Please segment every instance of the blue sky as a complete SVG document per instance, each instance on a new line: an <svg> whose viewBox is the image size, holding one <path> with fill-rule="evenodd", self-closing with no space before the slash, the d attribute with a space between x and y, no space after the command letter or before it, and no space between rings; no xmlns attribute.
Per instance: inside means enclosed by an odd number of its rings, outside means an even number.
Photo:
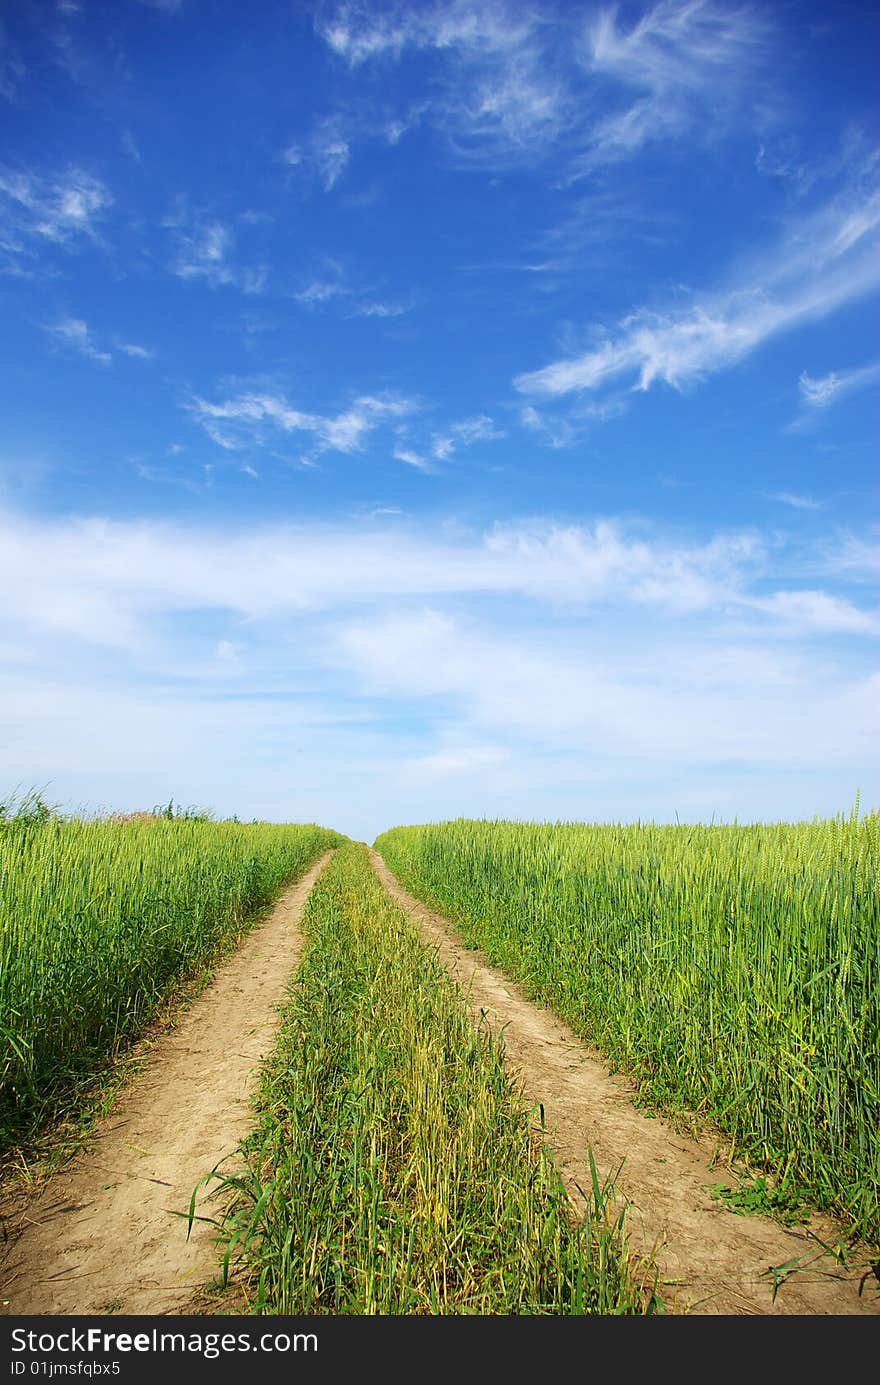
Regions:
<svg viewBox="0 0 880 1385"><path fill-rule="evenodd" d="M38 786L68 808L136 809L173 798L245 817L321 821L368 840L391 824L467 816L603 820L796 819L880 804L880 554L876 489L880 195L876 78L880 14L869 4L583 3L232 4L224 0L13 0L0 11L0 583L0 786Z"/></svg>

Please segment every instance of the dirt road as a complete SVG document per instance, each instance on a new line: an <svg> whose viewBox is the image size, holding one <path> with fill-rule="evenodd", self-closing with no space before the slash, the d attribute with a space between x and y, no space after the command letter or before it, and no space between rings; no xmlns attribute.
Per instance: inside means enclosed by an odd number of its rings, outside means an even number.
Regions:
<svg viewBox="0 0 880 1385"><path fill-rule="evenodd" d="M154 1043L143 1071L127 1087L87 1150L60 1172L25 1206L1 1208L0 1313L50 1315L102 1313L163 1314L188 1310L194 1291L217 1278L217 1261L210 1224L197 1222L188 1241L185 1213L197 1182L232 1153L250 1126L249 1100L262 1058L273 1048L279 1006L302 949L298 921L311 887L329 857L329 852L280 901L269 918L218 971L214 982L182 1013L176 1028ZM526 1000L513 983L457 940L450 925L404 891L375 852L372 864L391 895L402 905L465 991L473 1011L503 1029L508 1063L530 1102L543 1104L548 1138L575 1201L590 1183L589 1148L602 1175L621 1169L616 1183L627 1204L630 1239L637 1253L653 1255L660 1268L663 1300L697 1314L878 1314L880 1286L866 1261L842 1268L804 1228L787 1229L760 1217L737 1217L711 1197L710 1186L730 1179L712 1163L712 1151L635 1108L633 1086L615 1075L556 1016ZM816 1220L811 1230L831 1244L839 1234L830 1222ZM212 1216L210 1191L197 1203L197 1215ZM782 1269L775 1300L770 1266Z"/></svg>
<svg viewBox="0 0 880 1385"><path fill-rule="evenodd" d="M699 1314L880 1314L880 1285L865 1259L844 1270L803 1227L787 1229L764 1217L734 1215L710 1195L710 1185L734 1181L720 1167L711 1167L712 1150L682 1136L658 1119L646 1116L633 1105L634 1087L618 1077L554 1014L528 1001L515 985L479 954L460 945L450 924L403 890L377 853L372 852L373 865L387 890L419 926L422 936L460 983L476 1016L482 1011L496 1028L503 1027L507 1059L529 1101L543 1104L549 1143L575 1200L582 1203L577 1187L591 1187L588 1151L591 1146L601 1176L623 1167L616 1182L628 1205L628 1223L632 1248L643 1255L653 1253L661 1269L663 1301ZM831 1223L817 1218L810 1229L832 1245L840 1234ZM784 1274L774 1302L770 1267L786 1266L797 1260L795 1272Z"/></svg>
<svg viewBox="0 0 880 1385"><path fill-rule="evenodd" d="M174 1214L187 1211L194 1186L234 1149L252 1124L249 1103L261 1060L273 1047L280 1003L302 947L298 923L310 889L332 853L327 853L280 899L267 922L248 935L240 949L221 965L212 984L184 1011L175 1029L156 1042L145 1068L124 1092L87 1151L50 1179L42 1194L23 1209L0 1209L4 1238L0 1251L0 1312L7 1314L173 1313L185 1307L196 1288L217 1278L217 1260L210 1225L197 1222L188 1241L186 1220ZM210 1191L197 1204L196 1215L211 1216Z"/></svg>

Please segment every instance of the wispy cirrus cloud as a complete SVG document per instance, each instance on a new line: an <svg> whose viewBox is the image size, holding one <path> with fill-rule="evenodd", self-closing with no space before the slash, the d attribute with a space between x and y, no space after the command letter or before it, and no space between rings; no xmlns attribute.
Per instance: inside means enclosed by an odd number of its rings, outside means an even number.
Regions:
<svg viewBox="0 0 880 1385"><path fill-rule="evenodd" d="M880 611L860 609L847 600L820 590L778 591L767 597L752 598L749 603L754 610L779 619L787 626L819 633L880 635Z"/></svg>
<svg viewBox="0 0 880 1385"><path fill-rule="evenodd" d="M520 409L519 420L523 428L537 437L545 445L558 450L567 449L581 443L594 427L625 414L628 402L622 391L611 394L600 400L581 400L563 416L546 410L540 410L530 403Z"/></svg>
<svg viewBox="0 0 880 1385"><path fill-rule="evenodd" d="M375 287L352 282L345 267L339 260L327 257L321 265L318 273L308 279L292 296L298 302L311 309L322 309L330 303L342 307L343 315L349 318L375 318L382 319L400 317L412 310L413 301L401 301L377 296Z"/></svg>
<svg viewBox="0 0 880 1385"><path fill-rule="evenodd" d="M401 461L417 470L432 474L436 469L430 459L410 448L399 443L393 448L393 455L395 459Z"/></svg>
<svg viewBox="0 0 880 1385"><path fill-rule="evenodd" d="M413 401L394 395L360 395L346 409L334 417L296 409L280 394L253 391L242 393L218 404L196 397L188 407L217 444L231 451L261 445L281 434L306 434L319 451L333 451L350 454L360 451L371 433L382 424L409 415L418 407Z"/></svg>
<svg viewBox="0 0 880 1385"><path fill-rule="evenodd" d="M149 360L154 358L155 352L137 344L115 340L110 347L96 336L85 320L67 316L56 323L46 325L43 330L47 333L55 346L69 349L104 366L112 364L115 352L133 359Z"/></svg>
<svg viewBox="0 0 880 1385"><path fill-rule="evenodd" d="M637 762L641 792L649 765L711 764L727 772L735 764L800 766L845 760L850 766L877 764L870 746L880 730L877 712L877 675L846 676L841 669L826 668L814 679L814 664L796 647L772 654L744 641L699 647L677 632L671 664L668 633L658 642L646 636L633 663L596 638L586 650L577 638L548 642L520 637L429 607L417 612L389 612L374 620L352 619L338 634L338 664L371 700L392 700L409 711L425 701L440 705L466 745L484 745L490 736L496 750L512 745L517 760L527 759L530 741L566 754L589 755L592 764L607 756L618 771ZM546 767L556 796L566 775L561 762Z"/></svg>
<svg viewBox="0 0 880 1385"><path fill-rule="evenodd" d="M182 10L184 6L185 0L139 0L140 3L152 9L171 15L175 14Z"/></svg>
<svg viewBox="0 0 880 1385"><path fill-rule="evenodd" d="M341 279L337 278L311 279L304 287L293 294L295 300L307 306L312 307L322 305L342 296L348 292Z"/></svg>
<svg viewBox="0 0 880 1385"><path fill-rule="evenodd" d="M420 104L418 114L444 129L453 141L459 155L466 158L531 159L568 125L573 102L558 56L551 56L558 26L552 15L529 11L500 0L485 0L480 5L453 0L433 5L394 4L379 14L351 5L339 6L317 26L328 46L352 68L371 61L400 61L407 51L431 51L440 63L428 95ZM397 137L414 123L411 112L399 121L385 122L385 130Z"/></svg>
<svg viewBox="0 0 880 1385"><path fill-rule="evenodd" d="M847 534L832 544L824 544L818 569L823 575L835 578L844 577L855 582L876 584L880 577L880 541L857 536L853 534ZM880 528L874 526L874 533L880 538Z"/></svg>
<svg viewBox="0 0 880 1385"><path fill-rule="evenodd" d="M660 0L632 24L623 23L616 7L584 12L584 6L525 8L500 0L448 0L432 4L394 4L378 12L353 4L341 4L319 21L318 29L328 46L353 69L367 63L402 62L408 53L429 52L437 64L418 114L445 132L458 156L474 162L505 163L535 162L551 147L567 168L567 182L637 153L645 144L724 126L752 80L756 80L770 47L771 24L756 8L718 4L713 0Z"/></svg>
<svg viewBox="0 0 880 1385"><path fill-rule="evenodd" d="M397 440L393 455L410 466L428 473L436 473L461 450L471 448L477 444L498 441L506 436L505 431L496 427L492 418L487 415L479 415L451 422L443 431L435 431L426 439L423 433L420 441L414 442L412 436L414 429L408 424L401 424L396 428Z"/></svg>
<svg viewBox="0 0 880 1385"><path fill-rule="evenodd" d="M13 102L17 97L25 76L27 69L18 46L10 36L2 18L0 18L0 96Z"/></svg>
<svg viewBox="0 0 880 1385"><path fill-rule="evenodd" d="M134 359L149 360L155 358L156 352L153 350L131 342L123 342L117 340L114 344L117 351L126 356Z"/></svg>
<svg viewBox="0 0 880 1385"><path fill-rule="evenodd" d="M838 372L834 371L822 377L814 378L803 371L798 381L801 400L804 406L812 410L823 410L850 394L877 383L880 379L880 360L860 367Z"/></svg>
<svg viewBox="0 0 880 1385"><path fill-rule="evenodd" d="M640 87L655 93L683 93L701 91L717 83L719 74L731 66L738 72L766 39L766 21L759 11L749 6L730 7L707 0L664 0L648 8L629 29L620 25L618 6L604 8L586 27L587 60L592 70L612 74L625 84Z"/></svg>
<svg viewBox="0 0 880 1385"><path fill-rule="evenodd" d="M833 183L872 164L876 165L879 157L871 137L860 124L853 122L833 141L825 140L818 148L814 145L808 150L795 133L788 131L775 137L765 136L758 146L754 161L755 170L797 199L805 199L819 184Z"/></svg>
<svg viewBox="0 0 880 1385"><path fill-rule="evenodd" d="M42 250L52 245L72 250L85 243L98 241L100 224L114 200L106 184L90 172L75 166L58 175L44 175L0 165L0 254L4 254L9 269L27 269L29 261L38 260Z"/></svg>
<svg viewBox="0 0 880 1385"><path fill-rule="evenodd" d="M411 311L413 306L411 302L402 302L389 300L365 299L354 304L351 311L351 315L357 317L386 319L400 317Z"/></svg>
<svg viewBox="0 0 880 1385"><path fill-rule="evenodd" d="M93 336L84 319L66 318L59 322L45 327L44 329L56 345L68 347L83 356L105 366L110 366L113 358L110 352L98 347Z"/></svg>
<svg viewBox="0 0 880 1385"><path fill-rule="evenodd" d="M265 290L269 275L269 267L261 263L250 265L242 264L236 255L237 239L235 230L229 223L190 208L185 200L179 199L173 212L166 217L162 224L169 232L172 240L173 256L170 267L172 273L184 280L204 280L210 287L233 286L248 294L261 294Z"/></svg>
<svg viewBox="0 0 880 1385"><path fill-rule="evenodd" d="M621 23L617 6L603 9L586 23L582 43L582 60L589 75L635 93L634 100L620 106L612 95L613 107L595 121L573 171L576 177L600 166L630 157L647 144L676 137L705 125L717 126L766 58L771 30L766 15L750 6L731 7L708 0L661 0L629 26Z"/></svg>
<svg viewBox="0 0 880 1385"><path fill-rule="evenodd" d="M593 784L596 813L656 811L671 817L682 785L705 796L693 809L766 814L763 781L738 801L732 767L780 775L777 791L797 772L796 798L809 771L830 775L845 808L859 783L872 794L880 738L878 680L866 641L876 633L876 612L861 610L835 588L795 590L779 535L719 533L697 540L608 520L582 525L507 524L465 535L368 516L361 523L262 525L35 517L0 511L0 582L8 598L0 615L0 663L4 663L4 774L51 773L55 785L80 768L85 743L100 802L124 763L127 793L157 802L146 786L179 772L195 744L203 756L190 773L224 762L210 793L228 791L228 745L235 740L235 765L257 763L248 787L256 813L266 813L266 775L279 775L279 817L289 818L290 763L278 749L302 738L295 783L313 753L304 815L315 815L315 796L330 772L356 781L372 807L371 836L395 817L425 814L425 800L401 810L397 792L405 779L467 785L469 807L491 781L505 790L502 812L584 815L584 787ZM433 810L454 815L463 804L433 794ZM237 782L228 811L240 810L245 784ZM70 754L69 718L78 725L77 755ZM624 777L630 785L620 801L607 798ZM172 475L145 467L145 479L168 482ZM135 760L130 754L132 717L139 729ZM522 798L509 798L519 770ZM838 557L865 566L854 550ZM781 815L799 811L793 798Z"/></svg>
<svg viewBox="0 0 880 1385"><path fill-rule="evenodd" d="M378 57L400 58L407 48L457 51L463 48L510 51L519 47L537 28L536 16L519 12L499 0L473 4L458 0L450 0L446 3L410 4L398 0L380 11L349 3L337 6L332 14L318 23L318 31L330 47L353 67Z"/></svg>
<svg viewBox="0 0 880 1385"><path fill-rule="evenodd" d="M483 774L497 766L504 765L512 758L508 749L497 746L453 743L429 754L414 757L404 763L403 774L417 784L452 778L468 778Z"/></svg>
<svg viewBox="0 0 880 1385"><path fill-rule="evenodd" d="M605 334L586 352L517 376L514 386L524 394L547 398L598 390L630 380L632 388L646 392L658 380L678 390L741 361L764 342L807 321L821 319L848 302L860 299L880 288L880 256L876 253L880 226L880 192L872 191L847 195L794 224L778 245L748 267L748 276L729 287L693 297L688 307L666 311L644 308L625 318L614 333Z"/></svg>
<svg viewBox="0 0 880 1385"><path fill-rule="evenodd" d="M288 144L282 152L282 160L289 167L302 169L316 176L325 192L329 194L343 176L351 159L351 137L346 131L341 116L331 116L323 119L305 140Z"/></svg>
<svg viewBox="0 0 880 1385"><path fill-rule="evenodd" d="M809 495L795 492L778 492L769 494L768 498L797 510L816 511L824 508L825 502Z"/></svg>
<svg viewBox="0 0 880 1385"><path fill-rule="evenodd" d="M660 612L674 621L711 617L717 630L725 621L741 635L744 620L760 619L753 631L796 625L800 631L877 634L877 611L856 606L842 590L796 587L791 579L800 562L797 548L786 554L777 535L732 531L690 540L608 519L580 525L522 522L446 537L418 526L343 524L268 524L211 530L178 523L92 519L39 520L0 514L0 580L22 600L18 617L101 644L127 641L134 627L158 611L224 609L252 621L304 610L320 611L384 601L437 601L448 597L512 595L573 612L603 609ZM831 549L825 562L829 573L856 561L850 553ZM43 566L23 563L39 546Z"/></svg>
<svg viewBox="0 0 880 1385"><path fill-rule="evenodd" d="M880 360L862 366L841 371L833 371L823 376L813 377L805 371L799 376L798 385L800 410L796 417L784 427L783 432L792 434L805 433L819 426L826 412L844 398L880 383Z"/></svg>
<svg viewBox="0 0 880 1385"><path fill-rule="evenodd" d="M431 444L432 455L439 460L446 460L462 447L468 448L478 443L498 441L506 437L505 431L496 427L492 418L487 415L479 415L452 422L445 431L434 435Z"/></svg>
<svg viewBox="0 0 880 1385"><path fill-rule="evenodd" d="M228 261L235 242L231 228L214 219L197 224L186 226L177 221L165 223L173 230L176 247L174 271L181 278L205 277L212 285L233 282L235 275Z"/></svg>

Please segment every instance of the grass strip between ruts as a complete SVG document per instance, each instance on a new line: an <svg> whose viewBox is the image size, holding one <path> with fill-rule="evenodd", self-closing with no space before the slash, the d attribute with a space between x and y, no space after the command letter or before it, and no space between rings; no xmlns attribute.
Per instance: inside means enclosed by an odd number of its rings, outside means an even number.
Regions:
<svg viewBox="0 0 880 1385"><path fill-rule="evenodd" d="M652 1288L643 1291L628 1259L622 1223L608 1212L608 1190L594 1180L592 1213L578 1222L562 1181L534 1128L533 1116L504 1073L502 1043L483 1026L474 1028L458 988L375 878L362 845L342 846L312 892L304 916L308 947L284 1016L278 1047L262 1078L259 1125L243 1148L244 1168L222 1179L231 1202L222 1225L227 1257L255 1312L286 1314L614 1314L663 1310Z"/></svg>

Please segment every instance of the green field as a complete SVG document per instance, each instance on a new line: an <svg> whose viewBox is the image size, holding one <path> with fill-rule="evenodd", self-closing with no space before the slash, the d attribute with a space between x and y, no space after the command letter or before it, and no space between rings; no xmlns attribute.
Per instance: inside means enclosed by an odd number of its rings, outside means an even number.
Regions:
<svg viewBox="0 0 880 1385"><path fill-rule="evenodd" d="M718 1127L736 1153L773 1174L787 1195L805 1197L840 1214L866 1237L880 1236L880 817L877 813L790 825L694 827L556 825L466 821L390 830L375 846L406 887L454 919L466 941L484 948L489 957L640 1082L646 1097L667 1109L693 1113Z"/></svg>
<svg viewBox="0 0 880 1385"><path fill-rule="evenodd" d="M0 822L0 1147L68 1102L77 1085L90 1077L124 1040L141 1029L174 981L194 971L274 898L282 884L302 874L323 850L341 840L337 834L315 826L244 825L187 819L77 820L21 812Z"/></svg>
<svg viewBox="0 0 880 1385"><path fill-rule="evenodd" d="M247 1145L247 1167L227 1184L236 1196L224 1228L229 1258L244 1254L254 1311L287 1314L534 1314L639 1313L657 1308L652 1292L642 1292L633 1278L618 1227L605 1221L601 1191L585 1224L575 1222L561 1178L532 1130L532 1117L507 1081L498 1040L474 1028L456 986L372 873L364 846L349 844L340 850L311 893L304 917L308 950L292 991L277 1052L263 1077L260 1124Z"/></svg>
<svg viewBox="0 0 880 1385"><path fill-rule="evenodd" d="M0 1149L7 1154L81 1105L89 1088L187 978L204 976L279 893L331 847L336 854L309 896L303 917L306 951L292 984L275 1052L265 1062L252 1135L225 1167L221 1242L250 1309L274 1314L635 1314L662 1310L651 1268L633 1264L611 1190L595 1178L589 1214L580 1221L530 1112L505 1072L503 1038L472 1022L459 990L371 870L365 848L322 826L212 821L196 812L88 820L57 816L32 799L16 814L0 809ZM870 1242L880 1237L880 813L800 824L678 827L459 821L390 830L375 844L405 887L446 914L463 936L639 1083L642 1100L709 1134L765 1181L743 1191L742 1206L829 1209Z"/></svg>

